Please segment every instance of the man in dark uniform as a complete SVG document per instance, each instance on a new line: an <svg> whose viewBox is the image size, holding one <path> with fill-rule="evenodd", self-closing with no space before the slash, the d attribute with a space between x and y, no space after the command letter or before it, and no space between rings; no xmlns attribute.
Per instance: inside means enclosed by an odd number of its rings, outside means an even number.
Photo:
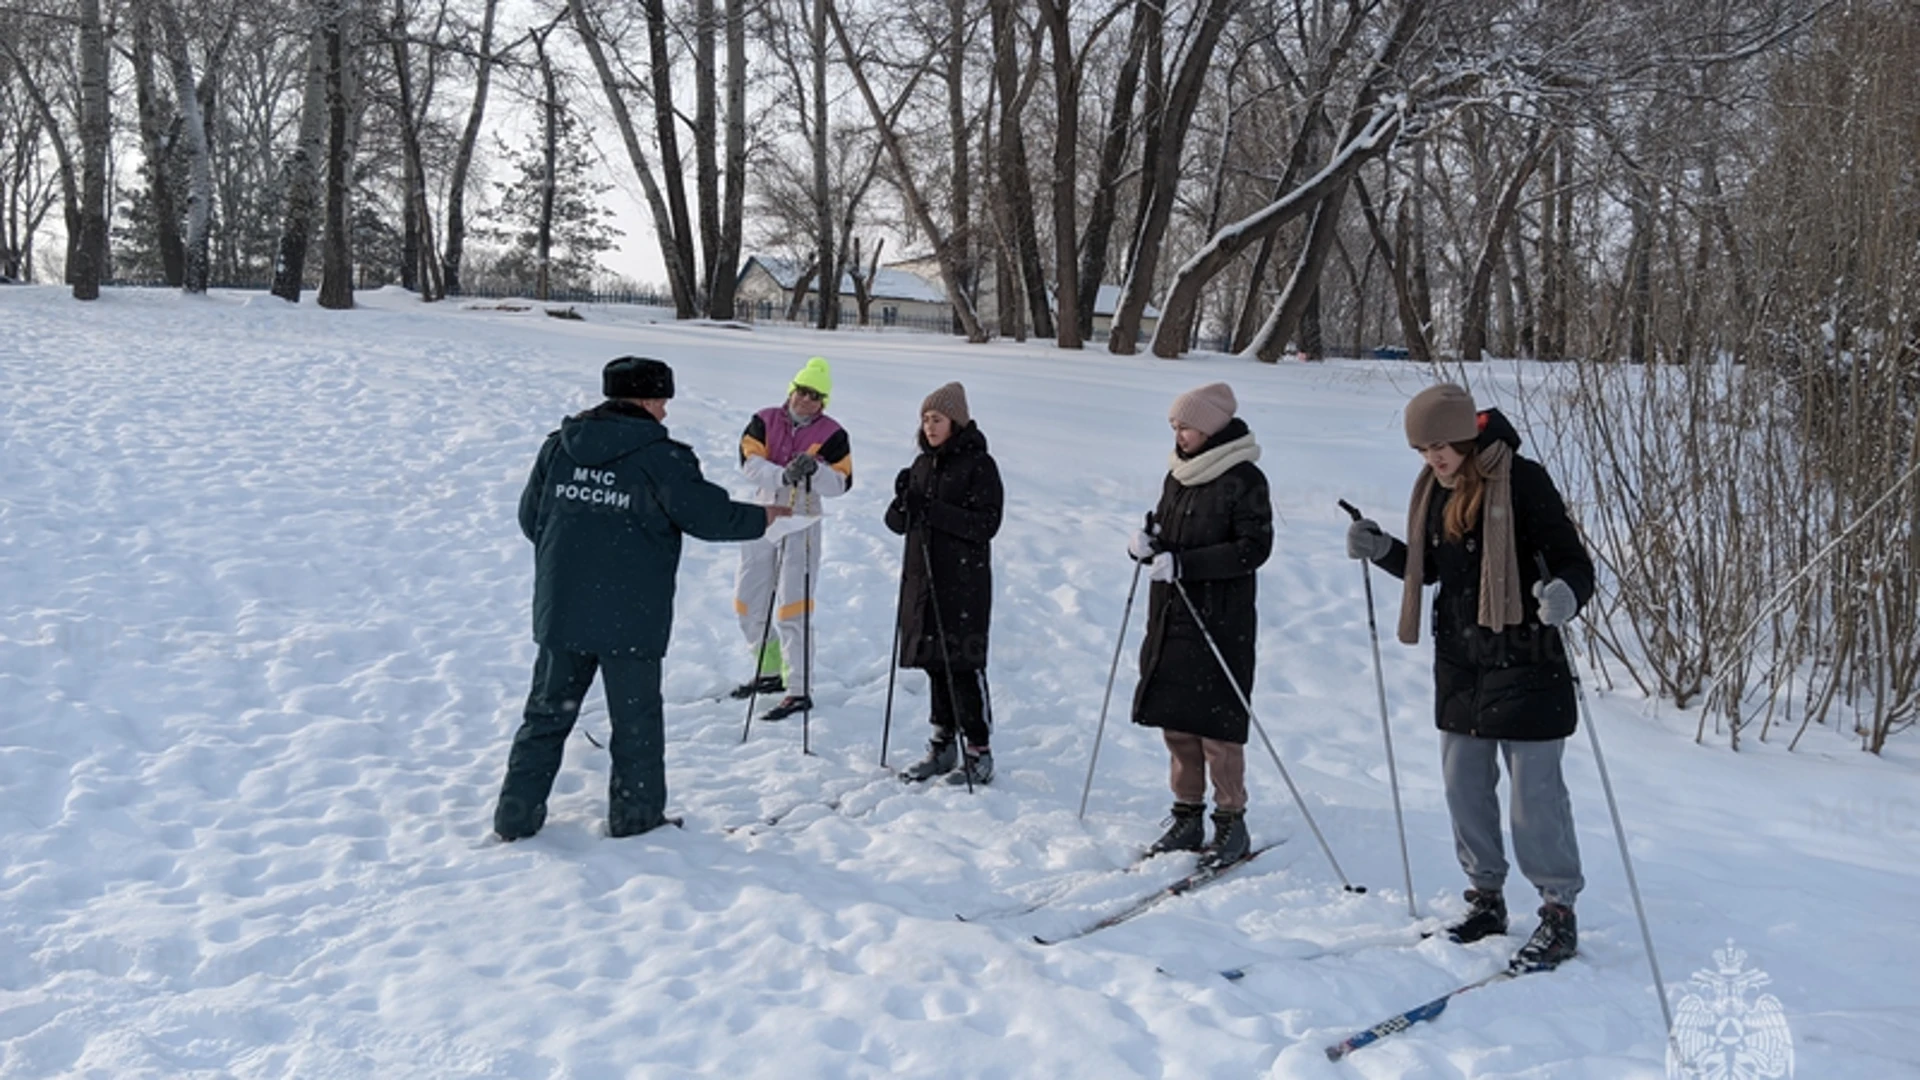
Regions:
<svg viewBox="0 0 1920 1080"><path fill-rule="evenodd" d="M611 726L608 836L635 836L667 823L661 673L669 638L682 532L710 542L756 539L786 508L733 502L722 488L705 480L691 448L669 438L663 423L674 388L671 367L658 360L621 356L603 368L604 403L563 421L540 450L518 508L521 528L536 547L533 634L540 647L522 723L514 739L494 818L494 832L504 841L533 836L542 826L564 746L597 670L602 673Z"/></svg>

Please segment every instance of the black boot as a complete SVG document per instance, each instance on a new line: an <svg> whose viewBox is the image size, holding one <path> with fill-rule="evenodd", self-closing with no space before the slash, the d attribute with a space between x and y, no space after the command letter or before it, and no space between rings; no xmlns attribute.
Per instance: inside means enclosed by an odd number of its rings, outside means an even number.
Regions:
<svg viewBox="0 0 1920 1080"><path fill-rule="evenodd" d="M756 696L770 696L784 693L785 685L782 676L777 673L761 675L734 688L731 692L731 697L738 700Z"/></svg>
<svg viewBox="0 0 1920 1080"><path fill-rule="evenodd" d="M1203 804L1175 802L1173 806L1166 830L1161 837L1150 846L1147 853L1150 856L1179 851L1201 851L1204 844L1204 816L1205 808Z"/></svg>
<svg viewBox="0 0 1920 1080"><path fill-rule="evenodd" d="M946 774L954 770L958 760L957 746L954 741L929 741L927 752L922 759L907 767L899 774L902 780L913 782L925 781L935 776Z"/></svg>
<svg viewBox="0 0 1920 1080"><path fill-rule="evenodd" d="M1469 889L1463 894L1471 908L1465 918L1447 928L1448 937L1456 943L1469 944L1489 936L1506 934L1508 924L1508 916L1502 891L1498 890Z"/></svg>
<svg viewBox="0 0 1920 1080"><path fill-rule="evenodd" d="M765 712L759 719L765 721L778 721L812 709L811 697L803 694L784 697L779 703Z"/></svg>
<svg viewBox="0 0 1920 1080"><path fill-rule="evenodd" d="M1574 956L1577 950L1577 927L1573 909L1569 906L1548 902L1539 909L1541 921L1531 938L1513 957L1512 967L1523 970L1550 970Z"/></svg>
<svg viewBox="0 0 1920 1080"><path fill-rule="evenodd" d="M1203 851L1200 860L1201 866L1224 867L1245 859L1250 851L1250 838L1245 822L1245 811L1216 809L1213 814L1214 832L1212 840Z"/></svg>

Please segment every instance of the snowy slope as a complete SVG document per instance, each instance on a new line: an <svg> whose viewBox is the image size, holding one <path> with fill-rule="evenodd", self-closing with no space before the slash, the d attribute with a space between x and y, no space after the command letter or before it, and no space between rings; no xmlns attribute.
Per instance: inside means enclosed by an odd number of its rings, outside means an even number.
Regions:
<svg viewBox="0 0 1920 1080"><path fill-rule="evenodd" d="M1356 566L1343 558L1341 496L1395 523L1416 465L1400 438L1398 406L1424 379L1407 364L1264 365L1220 356L1174 363L918 336L673 324L641 309L587 310L585 323L373 294L347 314L245 294L111 292L92 306L24 286L0 292L0 1031L0 1077L1553 1077L1664 1077L1660 1013L1585 734L1568 745L1589 886L1581 906L1583 957L1557 972L1464 995L1440 1018L1332 1065L1322 1046L1498 967L1515 940L1459 948L1418 934L1463 907L1439 782L1425 649L1383 646L1421 920L1407 918ZM853 432L857 483L826 524L812 757L801 756L799 723L758 724L742 746L742 704L716 699L746 668L731 605L733 548L689 543L667 676L671 804L688 826L626 841L602 839L607 760L581 736L572 741L545 832L511 848L486 843L492 802L530 670L530 554L512 510L540 440L564 414L595 402L600 363L630 351L673 362L682 388L667 422L728 483L739 427L814 352L834 361L833 413ZM1920 810L1912 745L1875 759L1823 731L1796 752L1695 746L1692 718L1619 689L1592 695L1669 988L1678 991L1731 938L1785 1008L1803 1077L1920 1077ZM1279 518L1274 558L1262 572L1259 715L1359 895L1345 894L1257 740L1249 752L1253 836L1283 844L1229 879L1121 927L1047 949L1029 939L1078 926L1182 872L1181 856L1122 870L1167 809L1158 735L1126 722L1140 614L1136 609L1085 822L1075 816L1130 573L1122 548L1164 475L1170 397L1212 379L1230 380L1264 449ZM983 792L903 787L878 765L900 544L879 521L925 392L959 377L1007 480L991 670L1000 776ZM926 734L925 680L906 672L897 686L889 764L910 761ZM1532 928L1516 874L1516 934ZM597 692L581 726L605 734ZM1384 623L1397 592L1376 573Z"/></svg>

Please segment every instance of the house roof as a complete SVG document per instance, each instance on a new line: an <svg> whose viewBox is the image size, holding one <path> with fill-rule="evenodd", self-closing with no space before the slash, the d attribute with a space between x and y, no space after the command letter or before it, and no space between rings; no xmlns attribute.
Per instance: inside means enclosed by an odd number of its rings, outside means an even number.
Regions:
<svg viewBox="0 0 1920 1080"><path fill-rule="evenodd" d="M872 290L874 298L941 304L948 303L944 290L911 272L882 266L876 270ZM749 266L757 263L782 289L793 290L801 268L797 261L785 258L755 255L749 257L742 270L743 276ZM843 273L839 290L844 295L852 295L854 291L852 277Z"/></svg>

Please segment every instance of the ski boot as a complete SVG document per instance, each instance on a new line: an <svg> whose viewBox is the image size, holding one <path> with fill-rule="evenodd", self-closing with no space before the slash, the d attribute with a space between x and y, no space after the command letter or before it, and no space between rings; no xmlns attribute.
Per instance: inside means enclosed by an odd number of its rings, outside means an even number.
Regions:
<svg viewBox="0 0 1920 1080"><path fill-rule="evenodd" d="M1501 890L1469 889L1463 894L1470 906L1467 916L1446 928L1446 932L1450 940L1459 944L1470 944L1489 936L1506 934L1508 925L1508 915Z"/></svg>
<svg viewBox="0 0 1920 1080"><path fill-rule="evenodd" d="M790 716L811 710L813 706L809 695L802 694L784 697L778 704L771 708L759 718L764 721L776 721L783 720Z"/></svg>
<svg viewBox="0 0 1920 1080"><path fill-rule="evenodd" d="M920 760L902 770L900 776L902 780L910 782L924 781L936 776L949 773L955 768L958 756L956 744L952 742L929 741L926 755Z"/></svg>
<svg viewBox="0 0 1920 1080"><path fill-rule="evenodd" d="M1246 858L1250 852L1250 837L1246 827L1244 810L1225 810L1216 808L1213 814L1214 832L1212 840L1202 851L1199 862L1201 868L1222 868Z"/></svg>
<svg viewBox="0 0 1920 1080"><path fill-rule="evenodd" d="M1201 851L1204 845L1204 816L1205 808L1203 804L1176 802L1172 808L1170 818L1164 823L1167 827L1162 836L1151 845L1147 851L1149 857L1171 852L1190 851Z"/></svg>
<svg viewBox="0 0 1920 1080"><path fill-rule="evenodd" d="M1515 953L1511 966L1516 969L1529 971L1550 970L1574 956L1577 950L1577 930L1574 910L1569 906L1548 902L1539 909L1540 923L1527 943Z"/></svg>
<svg viewBox="0 0 1920 1080"><path fill-rule="evenodd" d="M756 696L770 696L784 693L785 687L784 680L779 673L761 675L732 689L730 695L733 699L742 700Z"/></svg>
<svg viewBox="0 0 1920 1080"><path fill-rule="evenodd" d="M990 749L982 747L977 750L970 748L966 751L959 766L948 773L945 779L946 784L956 786L982 786L990 783L994 774L994 762Z"/></svg>

